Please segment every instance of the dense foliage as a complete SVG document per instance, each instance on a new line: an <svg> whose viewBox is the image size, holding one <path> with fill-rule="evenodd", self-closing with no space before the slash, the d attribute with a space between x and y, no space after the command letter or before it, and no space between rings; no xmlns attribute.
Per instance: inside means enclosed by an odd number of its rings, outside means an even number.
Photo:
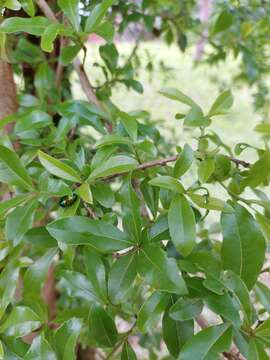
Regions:
<svg viewBox="0 0 270 360"><path fill-rule="evenodd" d="M229 113L233 102L233 91L226 89L213 99L211 109L204 109L180 89L164 88L159 94L179 103L179 112L175 117L175 127L188 128L194 138L191 144L168 144L144 109L127 113L111 101L112 88L118 83L124 84L128 96L132 96L132 91L143 93L143 88L136 78L136 70L141 64L136 54L139 41L145 37L160 38L169 44L177 42L181 51L203 39L208 45L198 63L207 61L210 65L223 60L231 53L240 59L238 79L256 88L256 108L263 108L265 121L269 106L266 76L269 71L269 56L270 7L268 1L216 1L207 22L199 21L197 1L151 0L136 1L112 0L79 1L5 0L0 2L2 17L0 28L1 66L10 62L17 80L17 111L6 112L0 123L0 197L0 358L5 360L106 359L166 359L195 360L234 359L267 360L270 341L270 307L269 270L267 266L267 245L270 238L270 201L267 195L270 176L269 123L263 122L256 127L254 134L263 138L258 148L240 141L232 150L220 136L211 130L212 121L222 121L222 115ZM99 47L100 61L96 64L103 72L103 79L93 86L84 68L88 36L94 32L105 40ZM124 62L120 59L114 39L130 30L134 31L137 39L134 50ZM85 100L73 100L69 76L74 69L86 96ZM251 161L242 160L242 152L250 154ZM8 93L9 83L0 82L0 86ZM212 195L213 188L220 196Z"/></svg>

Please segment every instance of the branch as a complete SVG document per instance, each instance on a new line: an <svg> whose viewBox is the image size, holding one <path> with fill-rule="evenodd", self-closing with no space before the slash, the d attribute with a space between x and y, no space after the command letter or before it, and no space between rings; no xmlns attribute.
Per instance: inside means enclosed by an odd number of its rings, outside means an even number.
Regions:
<svg viewBox="0 0 270 360"><path fill-rule="evenodd" d="M157 160L155 160L138 165L134 170L145 170L145 169L157 166L164 166L171 162L175 162L181 155L178 154L170 157ZM251 164L242 160L237 159L232 157L229 157L230 160L238 166L240 165L246 168L250 167ZM103 178L103 180L107 181L119 176L123 176L129 173L127 172L120 172Z"/></svg>
<svg viewBox="0 0 270 360"><path fill-rule="evenodd" d="M103 110L104 110L102 105L98 99L94 91L89 79L86 74L83 66L78 58L76 58L73 62L74 67L78 75L83 90L87 98L90 102L92 102L98 107ZM57 18L48 4L45 0L37 0L37 3L40 8L46 17L53 22L58 22ZM108 132L111 133L112 131L112 125L106 120L104 120L104 124Z"/></svg>

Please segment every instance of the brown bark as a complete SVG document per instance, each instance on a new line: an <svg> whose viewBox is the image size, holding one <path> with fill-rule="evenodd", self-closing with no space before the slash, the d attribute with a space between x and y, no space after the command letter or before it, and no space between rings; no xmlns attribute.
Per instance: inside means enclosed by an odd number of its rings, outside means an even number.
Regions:
<svg viewBox="0 0 270 360"><path fill-rule="evenodd" d="M15 112L16 112L18 106L16 99L16 87L13 76L13 72L12 65L0 59L0 119L5 117ZM5 132L8 133L12 130L12 124L8 124L5 128Z"/></svg>

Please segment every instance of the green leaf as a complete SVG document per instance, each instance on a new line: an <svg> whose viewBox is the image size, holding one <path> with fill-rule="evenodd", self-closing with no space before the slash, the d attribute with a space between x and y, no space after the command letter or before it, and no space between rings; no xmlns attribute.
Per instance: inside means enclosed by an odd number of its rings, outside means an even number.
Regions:
<svg viewBox="0 0 270 360"><path fill-rule="evenodd" d="M123 346L121 354L121 360L136 360L137 358L136 354L128 342L126 341Z"/></svg>
<svg viewBox="0 0 270 360"><path fill-rule="evenodd" d="M176 321L172 319L169 315L169 311L166 310L163 317L162 324L162 332L164 341L171 355L177 358L181 349L183 345L189 338L193 336L194 326L192 321Z"/></svg>
<svg viewBox="0 0 270 360"><path fill-rule="evenodd" d="M104 264L100 256L97 252L92 249L88 247L84 247L84 263L86 271L87 276L92 285L93 288L95 292L99 298L106 301L107 295L107 278Z"/></svg>
<svg viewBox="0 0 270 360"><path fill-rule="evenodd" d="M270 124L268 123L263 123L256 125L256 126L254 130L255 130L255 131L260 133L265 136L270 136Z"/></svg>
<svg viewBox="0 0 270 360"><path fill-rule="evenodd" d="M47 18L41 16L38 16L30 18L15 17L11 17L4 20L1 24L0 28L0 32L9 33L24 32L28 33L32 35L41 36L44 32L46 29L51 23Z"/></svg>
<svg viewBox="0 0 270 360"><path fill-rule="evenodd" d="M58 5L70 22L75 29L77 31L78 31L80 26L79 19L79 14L78 7L79 1L77 0L57 0Z"/></svg>
<svg viewBox="0 0 270 360"><path fill-rule="evenodd" d="M233 97L230 90L226 90L221 94L219 95L211 107L208 114L209 117L218 115L222 115L226 114L228 110L232 107L233 103Z"/></svg>
<svg viewBox="0 0 270 360"><path fill-rule="evenodd" d="M9 261L9 262L2 271L0 275L0 291L1 295L0 302L0 318L1 318L8 305L13 301L19 278L20 269L18 266L17 262L13 261Z"/></svg>
<svg viewBox="0 0 270 360"><path fill-rule="evenodd" d="M47 227L47 229L51 235L59 242L69 245L87 245L100 252L105 253L109 253L123 249L132 246L132 242L128 239L126 234L121 231L116 227L102 220L94 220L79 216L60 219L50 223Z"/></svg>
<svg viewBox="0 0 270 360"><path fill-rule="evenodd" d="M94 7L94 8L88 17L86 23L84 31L87 33L95 32L95 29L100 25L101 21L105 15L109 7L113 4L113 0L103 0L102 3L101 3Z"/></svg>
<svg viewBox="0 0 270 360"><path fill-rule="evenodd" d="M93 198L92 194L91 189L88 183L84 182L77 190L79 195L84 202L91 204L93 203Z"/></svg>
<svg viewBox="0 0 270 360"><path fill-rule="evenodd" d="M41 46L42 50L48 52L52 52L54 48L54 41L58 35L59 31L59 24L50 24L46 29L42 35L41 40Z"/></svg>
<svg viewBox="0 0 270 360"><path fill-rule="evenodd" d="M170 190L179 194L183 194L185 191L185 190L183 186L180 182L180 181L170 176L159 176L149 181L149 185L155 186L163 188Z"/></svg>
<svg viewBox="0 0 270 360"><path fill-rule="evenodd" d="M150 241L153 242L158 242L162 240L167 240L170 238L169 231L168 219L166 214L161 214L163 215L160 215L150 229Z"/></svg>
<svg viewBox="0 0 270 360"><path fill-rule="evenodd" d="M40 319L36 313L28 307L22 306L18 306L13 308L11 312L5 322L0 326L1 332L5 332L6 336L11 336L16 338L24 336L30 333L36 329L40 327L41 324Z"/></svg>
<svg viewBox="0 0 270 360"><path fill-rule="evenodd" d="M248 360L269 360L269 356L268 355L264 350L263 346L260 342L255 339L251 339L249 345L249 347Z"/></svg>
<svg viewBox="0 0 270 360"><path fill-rule="evenodd" d="M231 343L232 334L231 329L228 324L221 324L221 325L209 327L202 330L185 343L180 354L178 358L180 360L206 360L213 350L213 349L218 348L218 352L224 351L228 351Z"/></svg>
<svg viewBox="0 0 270 360"><path fill-rule="evenodd" d="M228 29L233 23L233 16L228 10L224 10L224 11L220 13L219 17L218 17L214 26L213 34L215 35Z"/></svg>
<svg viewBox="0 0 270 360"><path fill-rule="evenodd" d="M270 335L270 318L269 318L263 322L256 328L255 332L256 336L265 337L269 337Z"/></svg>
<svg viewBox="0 0 270 360"><path fill-rule="evenodd" d="M256 220L259 225L261 230L264 235L265 239L266 239L267 243L270 243L270 226L269 219L263 215L257 212L256 211L255 218L256 216Z"/></svg>
<svg viewBox="0 0 270 360"><path fill-rule="evenodd" d="M177 266L176 259L168 258L165 252L158 246L145 244L140 250L136 258L137 262L137 270L140 275L154 288L158 290L184 295L188 292L184 281Z"/></svg>
<svg viewBox="0 0 270 360"><path fill-rule="evenodd" d="M196 225L194 213L189 203L183 195L176 195L173 199L169 208L168 217L169 229L172 241L177 250L184 256L188 256L192 251L195 245L196 241Z"/></svg>
<svg viewBox="0 0 270 360"><path fill-rule="evenodd" d="M92 285L86 276L78 272L72 271L63 271L61 274L61 279L60 281L61 289L65 290L65 291L69 297L82 299L88 302L98 301L99 299L97 297Z"/></svg>
<svg viewBox="0 0 270 360"><path fill-rule="evenodd" d="M160 292L154 292L146 301L143 305L139 311L137 319L137 325L140 331L144 333L144 332L151 331L155 326L159 320L160 317L166 308L170 298L168 294Z"/></svg>
<svg viewBox="0 0 270 360"><path fill-rule="evenodd" d="M201 299L185 299L181 298L170 308L169 312L169 316L173 319L179 321L184 321L194 319L200 314L203 308L203 303Z"/></svg>
<svg viewBox="0 0 270 360"><path fill-rule="evenodd" d="M108 279L108 293L111 300L114 304L121 303L125 299L128 292L132 285L137 273L136 268L136 261L135 254L130 254L122 257L114 262L111 268Z"/></svg>
<svg viewBox="0 0 270 360"><path fill-rule="evenodd" d="M42 285L43 285L48 273L48 268L57 252L55 249L50 249L52 250L47 251L44 255L37 259L37 260L34 264L30 265L24 275L24 282L23 280L24 285L23 290L24 298L33 299L39 296Z"/></svg>
<svg viewBox="0 0 270 360"><path fill-rule="evenodd" d="M184 124L185 126L196 127L204 127L210 125L211 121L210 122L209 118L205 117L202 110L198 105L194 105L187 114L184 119Z"/></svg>
<svg viewBox="0 0 270 360"><path fill-rule="evenodd" d="M234 213L228 214L223 213L221 217L221 222L223 237L222 249L221 252L224 269L232 270L232 271L240 276L240 277L250 290L254 285L260 272L264 262L266 246L265 240L252 215L243 207L236 204Z"/></svg>
<svg viewBox="0 0 270 360"><path fill-rule="evenodd" d="M57 360L57 358L55 354L50 345L44 337L44 336L41 335L34 338L30 348L27 352L24 358L24 360L45 360L43 359L52 360Z"/></svg>
<svg viewBox="0 0 270 360"><path fill-rule="evenodd" d="M0 203L0 216L1 216L11 209L20 205L23 203L24 203L31 199L29 195L30 194L22 194L7 200Z"/></svg>
<svg viewBox="0 0 270 360"><path fill-rule="evenodd" d="M24 189L31 190L33 185L32 186L32 181L25 168L20 160L18 156L15 152L11 150L6 147L0 145L0 164L1 166L1 162L14 177L17 183L21 185Z"/></svg>
<svg viewBox="0 0 270 360"><path fill-rule="evenodd" d="M60 161L41 151L39 151L38 154L39 159L41 163L48 172L60 178L71 181L81 183L82 181L78 173L73 168L66 164Z"/></svg>
<svg viewBox="0 0 270 360"><path fill-rule="evenodd" d="M254 188L264 183L268 178L270 174L270 151L265 151L258 161L255 162L250 168L248 177L246 178L244 183L249 186Z"/></svg>
<svg viewBox="0 0 270 360"><path fill-rule="evenodd" d="M172 88L165 88L161 90L160 89L160 93L166 97L170 99L178 101L187 105L191 107L196 106L197 106L192 99L180 91Z"/></svg>
<svg viewBox="0 0 270 360"><path fill-rule="evenodd" d="M4 360L4 350L1 340L0 343L0 360Z"/></svg>
<svg viewBox="0 0 270 360"><path fill-rule="evenodd" d="M103 183L97 183L91 187L92 189L93 196L96 201L100 203L103 207L107 208L111 208L113 205L115 201L114 193L111 188L109 184Z"/></svg>
<svg viewBox="0 0 270 360"><path fill-rule="evenodd" d="M82 326L81 321L75 318L73 318L63 323L65 324L58 328L54 335L53 342L55 344L55 348L59 359L66 360L75 360L75 350L77 342L78 337Z"/></svg>
<svg viewBox="0 0 270 360"><path fill-rule="evenodd" d="M209 293L204 300L208 307L210 309L217 314L232 322L236 327L240 327L241 326L241 322L238 310L235 306L235 303L234 303L232 298L226 293L221 295L218 295L213 293Z"/></svg>
<svg viewBox="0 0 270 360"><path fill-rule="evenodd" d="M19 134L30 130L43 128L52 125L52 117L48 114L45 112L38 110L34 110L22 116L21 115L17 121L14 129L17 134Z"/></svg>
<svg viewBox="0 0 270 360"><path fill-rule="evenodd" d="M60 54L60 59L59 57L60 62L64 65L67 65L73 61L73 60L77 55L81 49L81 46L79 45L71 45L62 48Z"/></svg>
<svg viewBox="0 0 270 360"><path fill-rule="evenodd" d="M116 145L131 145L131 142L129 138L122 136L113 134L109 134L104 136L96 143L96 148L101 148L105 146Z"/></svg>
<svg viewBox="0 0 270 360"><path fill-rule="evenodd" d="M185 144L184 148L176 162L174 168L174 176L178 178L185 174L192 164L193 160L193 152L191 148L188 144Z"/></svg>
<svg viewBox="0 0 270 360"><path fill-rule="evenodd" d="M104 161L101 165L96 167L92 172L89 177L89 180L91 180L102 177L106 177L119 173L123 173L128 172L133 170L138 166L138 162L134 159L130 157L122 155L116 155L118 156L113 156L108 159L109 160Z"/></svg>
<svg viewBox="0 0 270 360"><path fill-rule="evenodd" d="M213 173L215 169L215 161L212 159L205 159L199 163L198 170L198 176L201 183L203 183L207 181Z"/></svg>
<svg viewBox="0 0 270 360"><path fill-rule="evenodd" d="M34 201L27 206L20 206L15 209L7 216L5 228L5 234L7 239L12 242L14 246L18 245L22 241L23 237L28 230L32 227L34 221L35 213L38 204Z"/></svg>
<svg viewBox="0 0 270 360"><path fill-rule="evenodd" d="M138 124L135 118L127 113L123 112L119 112L119 118L125 129L132 140L135 141L137 140Z"/></svg>
<svg viewBox="0 0 270 360"><path fill-rule="evenodd" d="M116 344L118 336L117 331L115 324L113 320L109 315L101 306L97 305L93 305L90 310L89 318L89 322L90 334L100 347L112 347Z"/></svg>
<svg viewBox="0 0 270 360"><path fill-rule="evenodd" d="M35 13L35 6L32 0L20 0L20 2L24 10L30 17L34 17Z"/></svg>
<svg viewBox="0 0 270 360"><path fill-rule="evenodd" d="M259 301L270 315L270 291L269 287L258 281L255 286L255 292L257 297Z"/></svg>
<svg viewBox="0 0 270 360"><path fill-rule="evenodd" d="M252 324L253 310L250 297L249 292L246 286L239 276L230 271L227 271L224 276L224 281L226 285L226 286L234 295L237 299L242 308L243 313L245 317L245 320L250 324Z"/></svg>
<svg viewBox="0 0 270 360"><path fill-rule="evenodd" d="M204 208L209 210L213 210L222 211L226 213L231 213L234 211L232 207L230 205L223 201L217 198L213 197L197 195L198 194L191 194L189 193L188 195L191 200L198 206L201 208Z"/></svg>

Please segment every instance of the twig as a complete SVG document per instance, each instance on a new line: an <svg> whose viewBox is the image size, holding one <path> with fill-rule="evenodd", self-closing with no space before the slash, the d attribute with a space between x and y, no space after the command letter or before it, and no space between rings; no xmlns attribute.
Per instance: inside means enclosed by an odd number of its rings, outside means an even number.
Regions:
<svg viewBox="0 0 270 360"><path fill-rule="evenodd" d="M103 110L104 110L102 105L98 99L94 91L89 79L86 74L83 66L78 58L76 58L73 62L74 67L78 75L83 90L87 98L90 102L92 102L98 107ZM54 22L58 22L58 21L55 15L45 0L37 0L37 4L48 19ZM104 124L108 132L111 133L112 131L112 125L106 120L104 120Z"/></svg>

